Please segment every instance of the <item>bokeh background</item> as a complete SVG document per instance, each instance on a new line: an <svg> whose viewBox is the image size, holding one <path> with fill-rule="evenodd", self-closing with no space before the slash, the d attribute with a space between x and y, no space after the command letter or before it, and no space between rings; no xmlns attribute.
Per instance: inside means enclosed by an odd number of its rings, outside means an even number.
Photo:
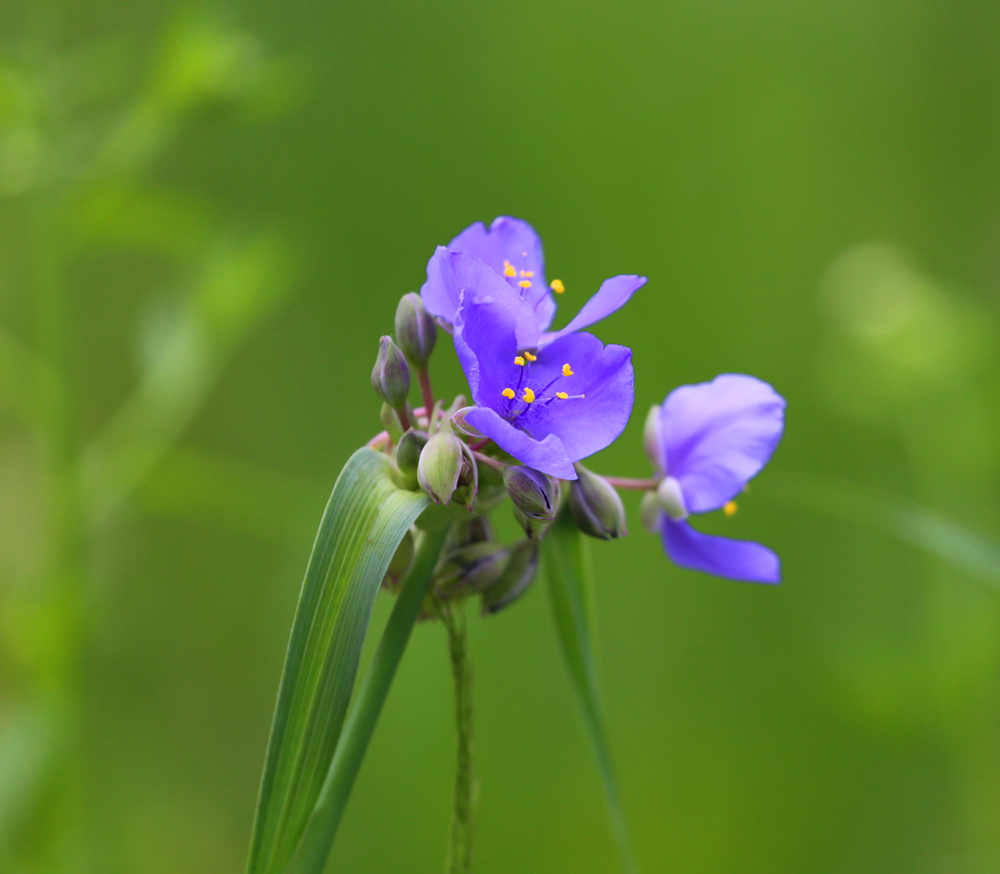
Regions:
<svg viewBox="0 0 1000 874"><path fill-rule="evenodd" d="M675 386L735 370L770 380L789 401L786 439L733 518L705 519L703 528L764 541L783 557L785 582L777 589L716 580L671 567L628 497L632 535L595 548L603 683L625 807L644 872L980 873L1000 870L1000 556L998 308L1000 261L1000 6L987 0L561 2L184 4L162 0L8 0L0 6L0 864L2 872L240 872L288 633L314 530L337 473L351 451L381 428L368 377L379 334L390 331L397 297L420 286L429 254L470 223L507 213L529 219L543 236L550 275L564 279L563 321L611 274L640 272L651 282L597 333L634 349L637 412L624 436L590 465L605 474L646 476L640 433L645 411ZM615 872L600 790L554 643L545 594L539 585L507 612L474 623L481 814L478 872ZM334 847L330 871L440 871L448 823L453 764L451 693L443 629L422 624L413 637ZM442 392L464 390L450 346L442 341L432 372Z"/></svg>

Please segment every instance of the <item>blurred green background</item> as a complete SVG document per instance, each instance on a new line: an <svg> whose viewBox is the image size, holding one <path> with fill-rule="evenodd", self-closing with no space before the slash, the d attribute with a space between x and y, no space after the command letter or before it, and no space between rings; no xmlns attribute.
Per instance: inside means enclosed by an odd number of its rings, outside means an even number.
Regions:
<svg viewBox="0 0 1000 874"><path fill-rule="evenodd" d="M624 800L644 872L701 872L994 872L1000 869L1000 594L992 538L1000 538L1000 381L996 292L1000 271L1000 5L982 0L739 2L428 4L235 3L201 7L157 0L7 0L0 7L0 860L2 872L221 872L242 870L287 634L315 528L337 473L352 450L381 428L368 378L379 334L390 330L397 297L421 285L428 256L471 222L509 213L531 221L544 239L549 274L564 279L563 322L610 274L640 272L651 282L597 333L634 349L637 412L623 438L590 465L605 474L647 476L640 434L645 410L677 385L736 370L769 380L790 402L784 443L733 519L705 519L702 528L762 540L782 555L785 583L774 589L702 577L670 566L628 497L632 536L596 547L603 683ZM474 623L481 814L478 872L615 872L599 786L549 626L548 605L539 585L507 612ZM443 629L422 624L413 637L334 847L330 871L440 871L447 830L454 756L450 682ZM465 390L449 343L442 341L431 371L440 392Z"/></svg>

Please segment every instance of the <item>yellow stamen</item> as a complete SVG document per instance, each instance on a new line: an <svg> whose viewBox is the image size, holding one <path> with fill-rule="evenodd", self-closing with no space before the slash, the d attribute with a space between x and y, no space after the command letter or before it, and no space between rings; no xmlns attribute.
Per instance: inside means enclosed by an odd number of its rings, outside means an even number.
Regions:
<svg viewBox="0 0 1000 874"><path fill-rule="evenodd" d="M569 398L568 393L564 392L557 392L556 394L557 398L564 400Z"/></svg>
<svg viewBox="0 0 1000 874"><path fill-rule="evenodd" d="M506 399L512 399L516 396L514 390L508 387L504 389L501 393Z"/></svg>
<svg viewBox="0 0 1000 874"><path fill-rule="evenodd" d="M529 362L533 362L537 360L537 356L525 350L524 356Z"/></svg>
<svg viewBox="0 0 1000 874"><path fill-rule="evenodd" d="M568 363L565 363L562 368L562 376L567 377L574 375L574 373Z"/></svg>
<svg viewBox="0 0 1000 874"><path fill-rule="evenodd" d="M562 281L558 279L554 279L550 285L551 289L558 294L563 294L565 291L565 287Z"/></svg>
<svg viewBox="0 0 1000 874"><path fill-rule="evenodd" d="M530 280L526 279L519 281L518 285L522 288L526 289L530 288L532 284Z"/></svg>
<svg viewBox="0 0 1000 874"><path fill-rule="evenodd" d="M532 389L528 388L525 388L523 399L525 402L529 404L535 400L535 395Z"/></svg>
<svg viewBox="0 0 1000 874"><path fill-rule="evenodd" d="M520 273L521 277L531 279L534 275L533 271L527 270L521 270Z"/></svg>
<svg viewBox="0 0 1000 874"><path fill-rule="evenodd" d="M514 363L519 366L524 366L525 362L524 358L520 356L516 356L514 360Z"/></svg>
<svg viewBox="0 0 1000 874"><path fill-rule="evenodd" d="M504 277L514 277L517 273L515 268L509 261L505 260L504 263Z"/></svg>
<svg viewBox="0 0 1000 874"><path fill-rule="evenodd" d="M724 505L723 510L724 513L727 517L731 517L737 513L738 507L737 503L734 501L729 501Z"/></svg>

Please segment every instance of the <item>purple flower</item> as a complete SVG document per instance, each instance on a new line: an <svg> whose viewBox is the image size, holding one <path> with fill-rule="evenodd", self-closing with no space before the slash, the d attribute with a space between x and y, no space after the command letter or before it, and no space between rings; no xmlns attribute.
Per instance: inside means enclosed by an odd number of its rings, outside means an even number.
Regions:
<svg viewBox="0 0 1000 874"><path fill-rule="evenodd" d="M533 349L547 345L560 337L594 324L623 306L637 289L646 283L646 278L635 275L620 275L607 280L567 326L556 332L548 331L557 309L552 290L562 293L564 284L558 280L546 284L541 241L532 227L524 221L505 216L495 218L488 231L481 221L473 224L452 240L447 247L439 246L428 263L427 280L420 292L427 310L450 324L455 322L463 291L470 287L482 290L483 280L472 286L466 284L471 269L466 262L471 258L486 265L506 289L496 290L497 284L493 283L490 295L513 311L524 309L524 313L518 316L517 335L519 347Z"/></svg>
<svg viewBox="0 0 1000 874"><path fill-rule="evenodd" d="M462 410L462 419L522 463L557 478L577 479L573 464L609 445L621 434L628 420L634 400L631 349L616 345L604 346L594 335L579 332L566 335L533 352L518 341L518 316L497 300L475 294L462 300L455 314L455 346L476 406Z"/></svg>
<svg viewBox="0 0 1000 874"><path fill-rule="evenodd" d="M780 561L773 552L760 544L707 535L694 530L686 521L689 514L697 514L725 508L770 459L783 433L785 401L770 385L750 376L727 374L716 377L712 382L679 387L669 394L660 408L654 407L647 422L646 447L652 463L663 476L656 494L661 508L659 527L666 553L678 565L716 575L753 582L776 583L780 582Z"/></svg>

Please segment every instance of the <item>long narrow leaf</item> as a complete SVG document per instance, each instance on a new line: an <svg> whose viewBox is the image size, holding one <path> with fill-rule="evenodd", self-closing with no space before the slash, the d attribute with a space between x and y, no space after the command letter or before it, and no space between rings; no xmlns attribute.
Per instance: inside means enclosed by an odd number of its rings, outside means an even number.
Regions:
<svg viewBox="0 0 1000 874"><path fill-rule="evenodd" d="M378 718L427 592L447 531L447 525L421 532L412 565L402 585L380 641L347 719L321 793L301 842L295 861L289 870L299 874L321 874Z"/></svg>
<svg viewBox="0 0 1000 874"><path fill-rule="evenodd" d="M360 655L378 588L399 542L430 500L421 493L398 490L391 480L388 459L365 447L352 455L337 481L322 520L305 575L288 648L266 759L248 865L248 874L277 874L286 867L301 837L318 798L337 745L357 673Z"/></svg>
<svg viewBox="0 0 1000 874"><path fill-rule="evenodd" d="M593 616L590 575L590 563L586 555L583 537L565 511L555 522L542 541L542 548L555 628L588 736L601 776L608 813L624 872L634 874L637 870L611 759L599 689L592 638Z"/></svg>

